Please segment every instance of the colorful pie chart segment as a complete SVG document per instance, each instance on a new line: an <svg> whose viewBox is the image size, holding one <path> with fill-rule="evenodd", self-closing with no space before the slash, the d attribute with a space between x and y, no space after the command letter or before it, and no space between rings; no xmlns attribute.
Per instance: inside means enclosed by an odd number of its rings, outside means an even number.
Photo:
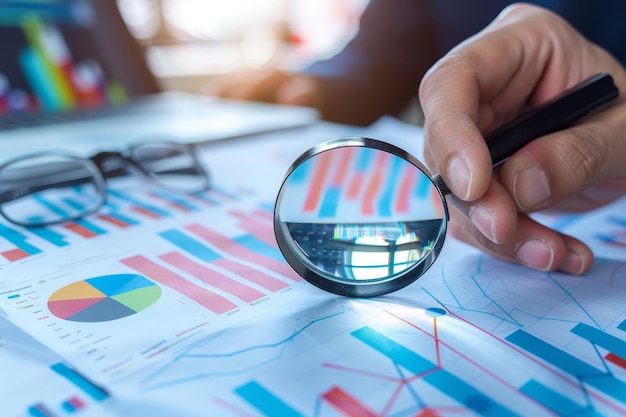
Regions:
<svg viewBox="0 0 626 417"><path fill-rule="evenodd" d="M91 278L73 283L63 287L52 294L48 300L48 307L52 314L61 319L79 322L103 322L123 318L140 312L156 302L161 297L161 288L156 284L140 275L132 274L117 274Z"/></svg>

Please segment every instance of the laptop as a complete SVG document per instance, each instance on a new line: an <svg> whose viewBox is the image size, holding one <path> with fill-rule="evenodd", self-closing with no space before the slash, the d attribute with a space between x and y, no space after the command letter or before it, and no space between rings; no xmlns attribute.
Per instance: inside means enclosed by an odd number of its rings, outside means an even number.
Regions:
<svg viewBox="0 0 626 417"><path fill-rule="evenodd" d="M128 30L114 0L3 0L0 4L0 122L0 163L28 152L63 148L81 155L110 147L119 148L129 143L165 139L188 143L201 143L310 124L318 119L317 111L309 108L253 102L232 101L204 95L162 91L155 76L150 71L141 47Z"/></svg>

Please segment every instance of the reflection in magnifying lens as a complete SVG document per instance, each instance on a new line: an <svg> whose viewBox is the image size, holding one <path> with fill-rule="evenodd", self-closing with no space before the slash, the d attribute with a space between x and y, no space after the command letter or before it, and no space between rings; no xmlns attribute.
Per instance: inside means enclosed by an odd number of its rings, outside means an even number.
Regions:
<svg viewBox="0 0 626 417"><path fill-rule="evenodd" d="M445 239L448 217L445 196L452 195L439 174L430 177L422 164L402 149L378 140L356 137L346 137L328 141L311 149L298 158L288 171L277 198L274 213L274 230L279 247L288 262L303 278L322 289L337 294L355 297L368 297L385 294L402 288L418 279L432 264L441 251ZM619 93L610 74L599 74L564 92L552 100L491 132L485 139L494 166L499 165L515 152L534 139L568 127L600 106L618 97Z"/></svg>
<svg viewBox="0 0 626 417"><path fill-rule="evenodd" d="M313 149L296 161L287 176L280 191L275 213L275 228L279 245L292 267L309 281L326 290L340 294L360 297L377 295L396 290L412 282L431 265L443 245L447 222L447 210L443 196L419 162L402 150L384 142L358 137L346 137L327 142Z"/></svg>

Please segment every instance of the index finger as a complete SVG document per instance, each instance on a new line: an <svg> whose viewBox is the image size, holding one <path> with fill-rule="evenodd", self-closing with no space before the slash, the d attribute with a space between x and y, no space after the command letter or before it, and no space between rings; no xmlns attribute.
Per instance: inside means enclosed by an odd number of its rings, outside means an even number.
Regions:
<svg viewBox="0 0 626 417"><path fill-rule="evenodd" d="M532 94L545 96L551 94L548 88L538 92L534 89L552 57L551 42L545 42L545 22L533 17L542 9L526 6L516 6L506 10L485 30L456 47L427 73L420 86L420 99L425 117L425 154L430 168L440 173L454 194L465 200L476 200L487 190L492 174L492 163L482 135L521 112ZM560 81L550 89L557 91L565 81Z"/></svg>

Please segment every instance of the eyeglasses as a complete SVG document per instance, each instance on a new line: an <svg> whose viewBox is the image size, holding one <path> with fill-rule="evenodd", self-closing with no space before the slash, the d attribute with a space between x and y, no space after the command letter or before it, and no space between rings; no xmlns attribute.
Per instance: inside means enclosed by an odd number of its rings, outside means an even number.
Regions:
<svg viewBox="0 0 626 417"><path fill-rule="evenodd" d="M58 153L38 153L18 158L0 166L0 213L10 222L24 226L43 226L80 218L97 211L105 204L107 197L106 179L131 174L137 174L157 186L172 190L193 193L204 191L210 187L210 177L199 161L193 146L171 142L140 143L121 152L102 152L87 158Z"/></svg>

